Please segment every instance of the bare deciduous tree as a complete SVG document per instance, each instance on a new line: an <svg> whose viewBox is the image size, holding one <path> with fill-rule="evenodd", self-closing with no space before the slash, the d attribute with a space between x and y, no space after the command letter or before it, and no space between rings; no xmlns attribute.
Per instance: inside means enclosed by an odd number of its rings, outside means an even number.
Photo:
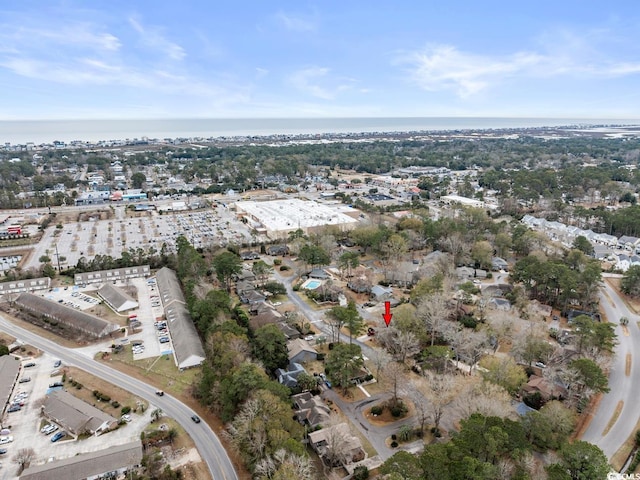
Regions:
<svg viewBox="0 0 640 480"><path fill-rule="evenodd" d="M376 379L379 379L381 371L385 368L385 366L391 362L392 358L386 350L378 349L373 349L369 355L369 359L373 364L375 368L375 375Z"/></svg>
<svg viewBox="0 0 640 480"><path fill-rule="evenodd" d="M431 339L431 346L435 345L435 337L441 333L440 325L444 322L446 322L450 312L450 310L446 296L442 293L435 293L420 300L418 305L416 315L421 319L430 335Z"/></svg>
<svg viewBox="0 0 640 480"><path fill-rule="evenodd" d="M23 448L19 449L12 459L12 462L19 466L19 471L22 472L24 468L28 467L35 455L35 452L33 448Z"/></svg>
<svg viewBox="0 0 640 480"><path fill-rule="evenodd" d="M417 418L419 422L421 435L424 433L425 426L430 417L430 409L431 405L426 393L422 391L420 387L416 382L409 383L408 394L408 398L413 403Z"/></svg>
<svg viewBox="0 0 640 480"><path fill-rule="evenodd" d="M438 430L446 408L448 408L457 396L460 389L460 385L455 376L446 374L438 374L431 372L426 372L427 384L426 394L429 401L428 406L429 412L429 416L436 430Z"/></svg>
<svg viewBox="0 0 640 480"><path fill-rule="evenodd" d="M393 326L388 328L383 328L378 331L378 339L380 342L398 361L403 362L410 356L416 354L419 350L419 341L413 333L408 331L402 332Z"/></svg>
<svg viewBox="0 0 640 480"><path fill-rule="evenodd" d="M311 480L315 478L315 471L311 462L310 457L297 455L282 449L276 451L273 455L267 457L256 464L255 471L256 477L269 479L276 478L288 478L304 480Z"/></svg>
<svg viewBox="0 0 640 480"><path fill-rule="evenodd" d="M511 403L511 397L505 389L497 385L482 380L477 377L477 381L472 384L467 386L456 399L455 406L458 413L462 418L466 418L475 413L479 413L486 416L509 417L514 413Z"/></svg>
<svg viewBox="0 0 640 480"><path fill-rule="evenodd" d="M403 363L395 362L389 362L384 369L385 383L387 383L391 389L393 395L391 400L392 406L398 405L398 392L400 385L406 384L405 372L406 374L406 367Z"/></svg>
<svg viewBox="0 0 640 480"><path fill-rule="evenodd" d="M479 332L466 328L460 328L450 332L449 343L453 347L456 357L456 367L458 367L461 358L469 365L469 374L471 374L475 364L479 359L486 347L488 339L485 332Z"/></svg>

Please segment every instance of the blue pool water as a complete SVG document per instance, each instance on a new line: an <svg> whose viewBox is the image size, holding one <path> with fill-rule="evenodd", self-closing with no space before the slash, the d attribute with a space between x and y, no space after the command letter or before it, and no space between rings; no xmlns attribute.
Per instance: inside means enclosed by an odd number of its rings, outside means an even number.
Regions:
<svg viewBox="0 0 640 480"><path fill-rule="evenodd" d="M312 290L316 289L321 285L321 281L317 280L307 280L302 287L306 289Z"/></svg>

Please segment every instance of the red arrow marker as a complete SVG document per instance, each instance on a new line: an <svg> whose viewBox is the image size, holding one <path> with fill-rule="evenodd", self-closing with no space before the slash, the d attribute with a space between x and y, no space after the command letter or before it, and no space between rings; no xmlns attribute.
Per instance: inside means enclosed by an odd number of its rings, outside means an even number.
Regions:
<svg viewBox="0 0 640 480"><path fill-rule="evenodd" d="M387 327L388 327L391 321L393 314L390 313L390 302L386 300L385 305L385 313L382 315Z"/></svg>

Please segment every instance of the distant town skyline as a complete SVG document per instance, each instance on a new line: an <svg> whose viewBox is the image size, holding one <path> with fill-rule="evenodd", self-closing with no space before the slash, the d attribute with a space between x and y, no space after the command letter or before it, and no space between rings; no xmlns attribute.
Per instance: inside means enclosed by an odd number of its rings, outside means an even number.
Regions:
<svg viewBox="0 0 640 480"><path fill-rule="evenodd" d="M640 118L640 41L640 4L626 0L605 3L545 0L521 5L508 1L462 2L369 1L243 2L93 1L63 0L50 2L9 0L0 7L0 83L3 93L0 105L0 120L216 118L417 117L445 116L504 117Z"/></svg>

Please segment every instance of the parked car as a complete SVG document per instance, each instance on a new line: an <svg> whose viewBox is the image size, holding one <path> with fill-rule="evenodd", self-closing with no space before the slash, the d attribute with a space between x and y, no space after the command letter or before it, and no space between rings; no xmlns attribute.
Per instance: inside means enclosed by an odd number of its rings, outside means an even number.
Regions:
<svg viewBox="0 0 640 480"><path fill-rule="evenodd" d="M54 364L54 368L56 368L60 367L62 363L61 360L56 360Z"/></svg>
<svg viewBox="0 0 640 480"><path fill-rule="evenodd" d="M16 412L21 410L21 406L18 404L12 404L7 411L9 413L11 413Z"/></svg>
<svg viewBox="0 0 640 480"><path fill-rule="evenodd" d="M31 378L29 377L22 377L19 381L19 383L26 383L31 381Z"/></svg>
<svg viewBox="0 0 640 480"><path fill-rule="evenodd" d="M66 436L66 432L62 431L57 433L51 438L51 442L56 442Z"/></svg>
<svg viewBox="0 0 640 480"><path fill-rule="evenodd" d="M54 382L49 385L50 388L61 387L63 386L63 383L61 382Z"/></svg>
<svg viewBox="0 0 640 480"><path fill-rule="evenodd" d="M7 444L13 442L13 436L3 436L5 437L0 437L0 445Z"/></svg>
<svg viewBox="0 0 640 480"><path fill-rule="evenodd" d="M7 453L7 449L3 448L1 449L0 450L0 455L6 454Z"/></svg>
<svg viewBox="0 0 640 480"><path fill-rule="evenodd" d="M60 428L56 425L54 424L50 424L44 427L43 427L42 431L45 435L49 435L54 432L58 430Z"/></svg>
<svg viewBox="0 0 640 480"><path fill-rule="evenodd" d="M196 423L200 423L201 421L200 417L196 415L192 415L191 417L192 421Z"/></svg>
<svg viewBox="0 0 640 480"><path fill-rule="evenodd" d="M35 367L36 365L36 363L34 362L29 362L25 364L22 366L25 368Z"/></svg>

